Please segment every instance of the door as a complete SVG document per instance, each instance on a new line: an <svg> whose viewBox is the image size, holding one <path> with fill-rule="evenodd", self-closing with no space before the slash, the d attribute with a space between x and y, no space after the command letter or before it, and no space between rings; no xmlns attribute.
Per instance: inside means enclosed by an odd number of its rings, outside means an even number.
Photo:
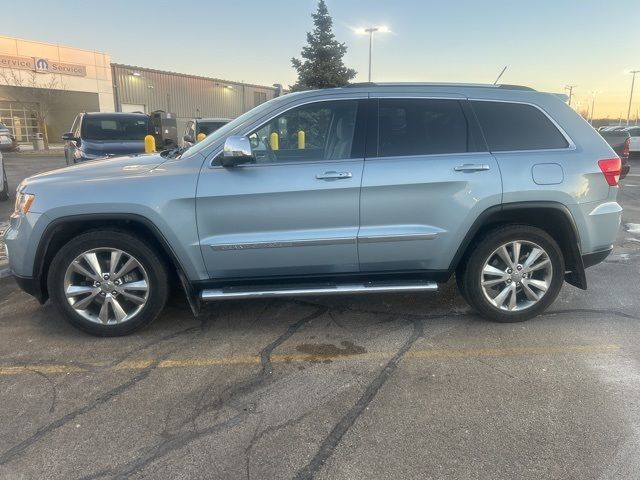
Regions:
<svg viewBox="0 0 640 480"><path fill-rule="evenodd" d="M359 197L363 166L364 134L362 107L360 100L317 101L291 109L270 120L249 134L257 162L224 169L217 161L203 167L198 185L197 198L197 218L201 247L206 266L212 278L260 277L282 275L301 275L358 272L358 260L356 238L359 221Z"/></svg>
<svg viewBox="0 0 640 480"><path fill-rule="evenodd" d="M361 226L358 236L359 258L362 271L387 271L446 270L469 228L480 212L501 202L501 176L495 160L487 151L473 116L464 98L437 99L421 98L379 98L376 119L378 134L373 153L367 152L364 170L361 197Z"/></svg>

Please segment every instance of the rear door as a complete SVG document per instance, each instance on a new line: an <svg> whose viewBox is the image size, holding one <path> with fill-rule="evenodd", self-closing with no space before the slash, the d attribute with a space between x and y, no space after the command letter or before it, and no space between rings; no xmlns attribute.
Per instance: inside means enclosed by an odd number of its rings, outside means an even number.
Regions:
<svg viewBox="0 0 640 480"><path fill-rule="evenodd" d="M358 235L358 246L361 271L381 271L446 270L465 235L480 212L501 202L501 178L497 163L491 154L487 152L475 119L464 97L451 95L440 98L379 96L376 118L377 138L371 152L367 151L361 194L361 225ZM369 129L370 136L376 136L376 129Z"/></svg>
<svg viewBox="0 0 640 480"><path fill-rule="evenodd" d="M197 189L197 219L202 253L211 278L258 277L358 272L358 260L356 240L359 221L359 198L363 167L364 135L362 99L319 101L298 106L276 116L248 133L257 163L225 168L215 161L213 165L203 167Z"/></svg>

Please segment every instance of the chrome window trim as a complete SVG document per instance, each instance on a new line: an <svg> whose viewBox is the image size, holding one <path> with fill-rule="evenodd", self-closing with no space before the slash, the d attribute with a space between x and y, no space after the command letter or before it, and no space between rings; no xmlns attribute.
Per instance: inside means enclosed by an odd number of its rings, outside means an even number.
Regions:
<svg viewBox="0 0 640 480"><path fill-rule="evenodd" d="M557 128L569 146L562 148L534 149L520 150L500 150L496 151L488 150L492 153L523 153L546 152L563 152L575 150L577 149L576 144L564 129L559 125L557 121L542 108L538 105L530 102L515 100L492 99L482 98L467 98L468 102L479 101L486 102L518 104L531 106L537 109L550 120L553 125ZM480 128L483 128L478 119L478 121Z"/></svg>
<svg viewBox="0 0 640 480"><path fill-rule="evenodd" d="M337 97L328 96L324 98L315 97L299 103L291 104L286 108L276 113L269 116L265 119L261 119L251 124L251 126L238 131L229 135L240 135L245 136L260 128L281 115L296 108L315 103L334 101L340 101L367 100L370 96L366 93L362 93L359 95L351 95L343 97ZM214 150L215 153L209 161L209 168L227 168L217 165L213 165L213 161L215 160L222 150L222 146ZM289 165L294 163L292 162L282 162L284 163L262 164L263 165ZM348 159L342 159L336 161L360 160L363 158L350 158ZM304 163L319 163L321 160L305 161ZM259 122L260 122L258 126L254 126ZM248 164L254 166L257 164Z"/></svg>

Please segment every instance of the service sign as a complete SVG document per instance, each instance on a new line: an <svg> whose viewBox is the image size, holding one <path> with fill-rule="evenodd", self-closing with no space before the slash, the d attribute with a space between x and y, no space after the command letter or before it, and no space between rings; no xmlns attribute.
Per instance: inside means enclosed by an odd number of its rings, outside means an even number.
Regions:
<svg viewBox="0 0 640 480"><path fill-rule="evenodd" d="M36 57L19 57L0 55L0 68L27 70L31 70L41 73L53 73L65 75L79 76L86 77L86 67L82 65L58 62L44 58Z"/></svg>

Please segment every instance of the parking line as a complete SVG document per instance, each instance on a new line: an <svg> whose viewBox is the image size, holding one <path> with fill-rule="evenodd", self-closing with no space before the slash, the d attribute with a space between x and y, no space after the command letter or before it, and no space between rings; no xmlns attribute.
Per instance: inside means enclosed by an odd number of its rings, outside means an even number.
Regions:
<svg viewBox="0 0 640 480"><path fill-rule="evenodd" d="M617 352L622 348L614 344L595 344L593 345L565 345L530 347L484 348L472 349L435 349L410 351L405 354L405 359L436 359L459 358L519 356L568 354L599 353ZM387 360L394 356L396 352L370 352L357 354L337 355L283 354L271 355L271 363L314 363L344 361L374 361ZM260 356L207 357L184 359L170 359L159 362L156 368L166 369L244 365L259 365L261 361ZM0 366L0 376L11 376L36 372L53 374L91 373L90 368L101 368L107 365L95 363L85 367L61 364L44 364L10 365ZM141 370L152 366L154 361L150 359L143 360L125 361L103 371L114 371Z"/></svg>

